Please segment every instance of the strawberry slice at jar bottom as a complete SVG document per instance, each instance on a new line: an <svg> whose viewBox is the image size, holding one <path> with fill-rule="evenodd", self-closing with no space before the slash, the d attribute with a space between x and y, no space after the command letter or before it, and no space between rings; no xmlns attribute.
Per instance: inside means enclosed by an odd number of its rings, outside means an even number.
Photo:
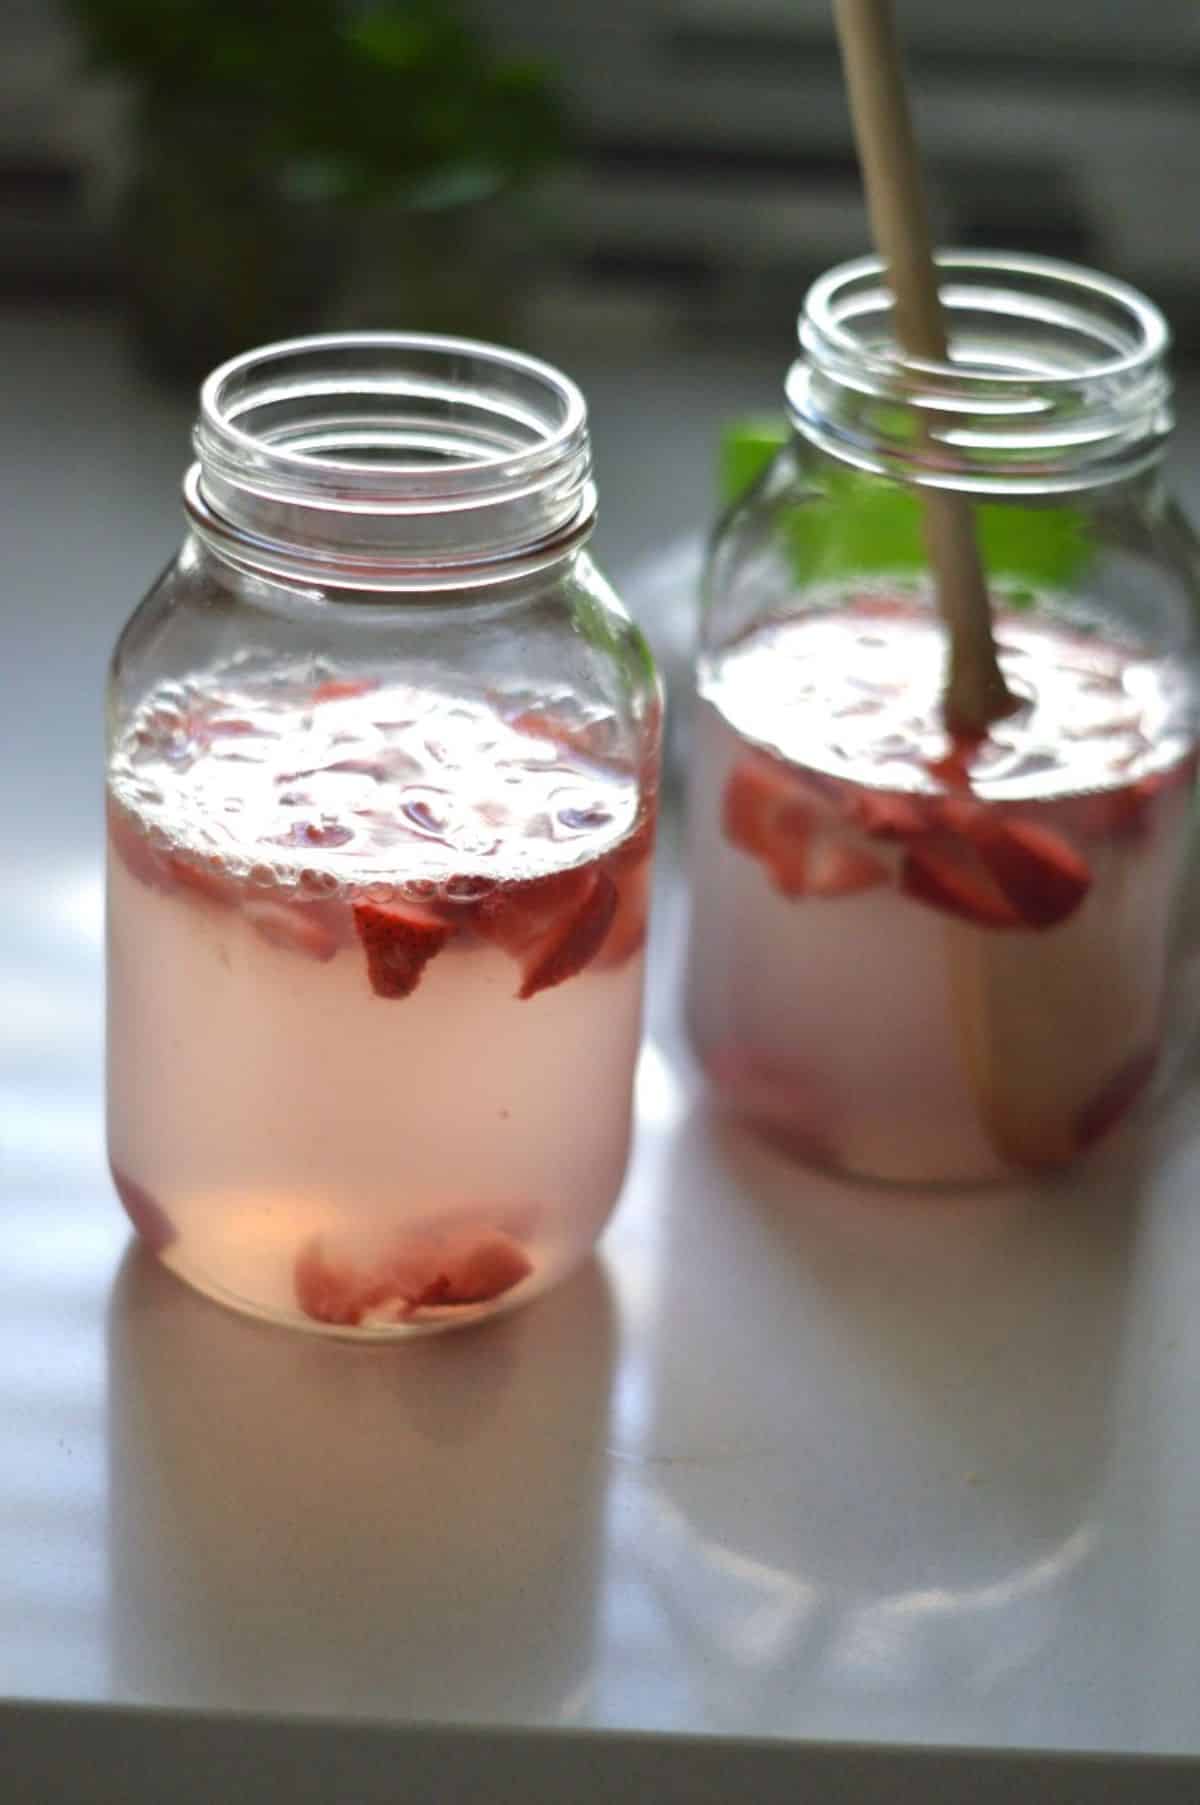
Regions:
<svg viewBox="0 0 1200 1805"><path fill-rule="evenodd" d="M298 1253L293 1272L295 1295L301 1310L314 1320L333 1326L349 1327L405 1321L424 1312L464 1308L494 1301L523 1281L534 1270L530 1258L516 1241L499 1229L458 1230L444 1235L419 1235L365 1270L346 1258L329 1254L319 1238L307 1243Z"/></svg>
<svg viewBox="0 0 1200 1805"><path fill-rule="evenodd" d="M356 902L351 906L355 927L364 949L371 988L381 999L407 998L417 987L427 964L444 948L453 931L446 921L417 905L396 903L386 904Z"/></svg>
<svg viewBox="0 0 1200 1805"><path fill-rule="evenodd" d="M152 1252L160 1253L176 1239L177 1231L168 1214L150 1192L114 1165L110 1165L112 1180L125 1211L139 1236Z"/></svg>
<svg viewBox="0 0 1200 1805"><path fill-rule="evenodd" d="M512 1238L500 1231L490 1231L469 1239L460 1236L442 1252L437 1273L413 1299L413 1314L429 1309L458 1308L492 1301L511 1290L533 1271L532 1263L525 1252Z"/></svg>

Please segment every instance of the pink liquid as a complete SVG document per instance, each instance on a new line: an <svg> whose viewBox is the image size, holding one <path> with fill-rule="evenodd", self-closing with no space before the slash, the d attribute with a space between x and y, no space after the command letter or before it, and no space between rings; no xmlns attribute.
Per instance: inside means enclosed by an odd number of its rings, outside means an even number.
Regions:
<svg viewBox="0 0 1200 1805"><path fill-rule="evenodd" d="M405 687L289 681L242 688L231 675L162 688L138 713L113 759L110 790L109 1142L114 1175L134 1223L167 1263L198 1288L248 1311L337 1330L399 1335L452 1325L525 1300L558 1278L588 1251L622 1184L630 1127L631 1081L639 1034L651 822L629 765L604 754L615 724L479 705Z"/></svg>
<svg viewBox="0 0 1200 1805"><path fill-rule="evenodd" d="M743 640L704 683L692 804L693 931L688 1002L694 1042L713 1080L735 1105L806 1159L844 1172L899 1181L970 1180L1062 1165L1107 1133L1134 1103L1155 1068L1162 1037L1172 913L1196 764L1181 697L1169 671L1131 652L1027 616L1003 619L999 630L1005 674L1026 705L955 761L938 716L943 654L940 626L918 606L865 597L859 605L760 630Z"/></svg>

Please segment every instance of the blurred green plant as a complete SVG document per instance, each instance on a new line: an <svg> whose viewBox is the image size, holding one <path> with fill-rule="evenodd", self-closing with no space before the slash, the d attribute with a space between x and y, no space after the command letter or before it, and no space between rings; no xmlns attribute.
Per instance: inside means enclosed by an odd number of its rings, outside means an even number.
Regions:
<svg viewBox="0 0 1200 1805"><path fill-rule="evenodd" d="M810 582L923 569L928 560L917 490L832 462L823 478L822 491L789 509L785 531L798 578ZM1018 607L1034 606L1037 588L1067 585L1087 563L1090 551L1086 520L1079 510L1066 505L1033 507L979 500L973 508L986 568L1007 581L1006 604ZM765 415L731 422L720 437L718 479L722 506L734 505L765 472L792 435L785 417Z"/></svg>
<svg viewBox="0 0 1200 1805"><path fill-rule="evenodd" d="M205 110L239 123L248 156L276 161L303 198L365 204L385 198L428 210L464 204L525 185L555 159L564 138L562 109L547 67L536 60L499 58L451 0L67 0L94 67L123 75L133 86L143 131L153 136L178 112Z"/></svg>

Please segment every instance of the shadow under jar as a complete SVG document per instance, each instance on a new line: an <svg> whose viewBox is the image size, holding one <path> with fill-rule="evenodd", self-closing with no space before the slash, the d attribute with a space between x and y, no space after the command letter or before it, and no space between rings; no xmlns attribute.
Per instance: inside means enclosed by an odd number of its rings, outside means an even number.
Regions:
<svg viewBox="0 0 1200 1805"><path fill-rule="evenodd" d="M108 1140L115 1184L138 1231L177 1274L217 1299L264 1317L345 1334L403 1336L460 1325L534 1297L586 1255L616 1200L627 1160L659 763L660 693L645 645L585 549L596 516L585 405L576 387L547 365L482 343L411 335L349 335L272 345L223 365L205 383L184 495L191 528L180 553L124 628L111 668L108 767Z"/></svg>
<svg viewBox="0 0 1200 1805"><path fill-rule="evenodd" d="M719 527L708 561L690 807L693 910L688 1003L692 1038L714 1086L740 1111L805 1160L850 1174L909 1183L964 1182L1061 1167L1107 1134L1144 1095L1189 1016L1176 997L1181 897L1196 769L1198 545L1165 490L1159 464L1170 427L1165 322L1140 294L1101 275L1043 258L953 252L938 258L953 361L919 364L897 352L891 297L874 258L835 268L809 291L799 330L803 355L786 382L794 438ZM947 648L925 550L923 493L953 490L972 503L1006 678L1020 706L975 741L948 734L940 707Z"/></svg>

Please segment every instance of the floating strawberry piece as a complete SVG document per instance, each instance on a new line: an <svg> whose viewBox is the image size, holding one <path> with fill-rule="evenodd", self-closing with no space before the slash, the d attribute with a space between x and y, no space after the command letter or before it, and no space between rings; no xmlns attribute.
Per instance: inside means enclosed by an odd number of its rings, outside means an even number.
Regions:
<svg viewBox="0 0 1200 1805"><path fill-rule="evenodd" d="M723 797L723 827L726 837L766 866L774 887L788 898L842 896L886 882L888 868L868 850L839 833L819 798L805 785L764 758L755 756L743 760L732 772ZM854 802L868 812L877 799L883 807L870 819L881 824L888 799L858 793ZM898 811L888 818L894 823L901 818ZM908 814L903 815L904 825L911 825Z"/></svg>
<svg viewBox="0 0 1200 1805"><path fill-rule="evenodd" d="M1160 800L1179 791L1189 790L1195 785L1198 753L1194 750L1168 768L1152 772L1118 789L1099 791L1081 799L1074 810L1082 832L1097 839L1138 840L1145 837L1152 829Z"/></svg>
<svg viewBox="0 0 1200 1805"><path fill-rule="evenodd" d="M908 897L977 925L999 930L1023 926L1021 918L968 845L961 841L939 835L912 848L905 854L900 871L900 888Z"/></svg>
<svg viewBox="0 0 1200 1805"><path fill-rule="evenodd" d="M201 855L171 853L164 856L164 864L173 884L219 906L231 906L239 899L239 886L225 869L220 859L216 855L206 858Z"/></svg>
<svg viewBox="0 0 1200 1805"><path fill-rule="evenodd" d="M1123 1065L1079 1111L1075 1120L1075 1133L1078 1146L1082 1149L1090 1146L1109 1132L1130 1110L1144 1091L1157 1066L1158 1048L1150 1047L1141 1050Z"/></svg>
<svg viewBox="0 0 1200 1805"><path fill-rule="evenodd" d="M980 831L987 818L988 806L969 793L938 797L934 800L932 811L935 823L953 834L971 839Z"/></svg>
<svg viewBox="0 0 1200 1805"><path fill-rule="evenodd" d="M574 867L534 878L498 885L481 899L475 911L477 929L483 937L493 941L512 957L520 959L550 933L558 916L572 913L587 897L593 872L587 867Z"/></svg>
<svg viewBox="0 0 1200 1805"><path fill-rule="evenodd" d="M930 830L930 812L914 796L893 792L864 790L851 793L844 812L850 824L869 837L890 841L911 841Z"/></svg>
<svg viewBox="0 0 1200 1805"><path fill-rule="evenodd" d="M165 1210L147 1190L116 1167L110 1166L111 1173L115 1189L128 1216L139 1236L153 1253L160 1253L176 1239L177 1232Z"/></svg>
<svg viewBox="0 0 1200 1805"><path fill-rule="evenodd" d="M389 999L408 997L416 989L426 965L444 947L452 932L448 923L419 905L406 903L377 904L364 901L353 904L354 925L365 950L369 980L376 996Z"/></svg>
<svg viewBox="0 0 1200 1805"><path fill-rule="evenodd" d="M1019 817L988 815L972 834L972 842L986 868L1026 926L1045 930L1066 920L1080 907L1093 882L1090 868L1068 840L1054 830Z"/></svg>
<svg viewBox="0 0 1200 1805"><path fill-rule="evenodd" d="M245 904L243 912L259 936L272 946L323 963L333 959L339 947L339 937L329 920L328 905L321 902L288 902L256 899Z"/></svg>
<svg viewBox="0 0 1200 1805"><path fill-rule="evenodd" d="M617 886L605 872L597 870L590 872L587 888L574 906L556 916L549 930L539 939L525 962L518 997L526 1000L575 976L587 966L600 950L614 918L618 897Z"/></svg>
<svg viewBox="0 0 1200 1805"><path fill-rule="evenodd" d="M759 859L773 859L781 841L791 835L802 836L811 825L811 811L806 802L800 798L788 776L763 757L752 755L739 763L730 774L724 793L722 807L722 829L728 841Z"/></svg>
<svg viewBox="0 0 1200 1805"><path fill-rule="evenodd" d="M533 739L548 742L557 749L592 760L612 760L614 752L613 741L613 723L609 717L596 721L567 720L555 710L538 707L531 707L509 718L508 725L516 732Z"/></svg>
<svg viewBox="0 0 1200 1805"><path fill-rule="evenodd" d="M845 840L826 834L817 834L810 839L806 869L806 895L830 898L852 894L884 884L889 876L888 867L869 852Z"/></svg>
<svg viewBox="0 0 1200 1805"><path fill-rule="evenodd" d="M335 678L322 681L312 691L310 701L315 704L344 699L350 699L370 693L378 687L378 680L374 678L340 679Z"/></svg>
<svg viewBox="0 0 1200 1805"><path fill-rule="evenodd" d="M615 878L618 895L617 904L609 930L595 962L596 970L613 970L622 966L644 946L647 933L650 896L650 862L647 857L639 865Z"/></svg>

